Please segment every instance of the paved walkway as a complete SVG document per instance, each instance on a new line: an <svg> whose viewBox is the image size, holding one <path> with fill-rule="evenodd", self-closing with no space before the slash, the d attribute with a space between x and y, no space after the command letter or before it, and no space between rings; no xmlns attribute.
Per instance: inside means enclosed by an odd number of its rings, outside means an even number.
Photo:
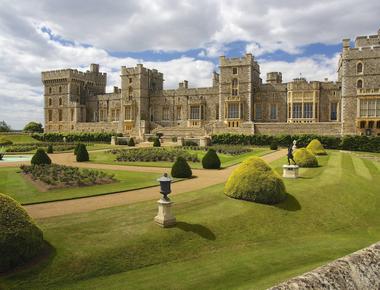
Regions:
<svg viewBox="0 0 380 290"><path fill-rule="evenodd" d="M33 218L44 218L63 215L83 212L87 212L99 209L123 205L136 202L158 199L160 196L158 191L158 187L153 187L149 188L141 189L106 195L89 197L79 199L51 202L25 206L25 208ZM198 190L202 189L209 186L225 182L231 173L238 165L219 170L201 170L193 169L194 178L178 182L172 184L172 195ZM68 165L72 165L80 167L103 169L124 170L146 172L166 172L170 169L161 168L114 165L87 163L79 163L75 162L71 154L56 154L52 156L53 162ZM278 159L286 155L286 150L280 150L266 155L262 157L265 161L270 162Z"/></svg>

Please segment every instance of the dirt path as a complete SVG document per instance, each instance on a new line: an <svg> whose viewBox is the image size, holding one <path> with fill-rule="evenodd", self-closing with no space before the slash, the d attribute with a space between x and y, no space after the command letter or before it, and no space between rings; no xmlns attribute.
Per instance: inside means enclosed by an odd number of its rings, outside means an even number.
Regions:
<svg viewBox="0 0 380 290"><path fill-rule="evenodd" d="M76 213L85 212L137 202L149 200L159 199L160 195L156 186L151 188L141 189L106 195L90 197L80 199L52 202L25 206L25 208L32 217L37 218L44 218L69 214ZM225 182L237 165L220 170L193 170L193 174L197 177L172 184L172 195L198 190L213 185ZM57 154L53 156L54 162L63 164L103 169L126 170L148 172L166 172L165 168L141 167L100 164L93 164L77 163L64 154ZM285 156L287 150L280 150L266 155L262 157L265 161L270 162Z"/></svg>

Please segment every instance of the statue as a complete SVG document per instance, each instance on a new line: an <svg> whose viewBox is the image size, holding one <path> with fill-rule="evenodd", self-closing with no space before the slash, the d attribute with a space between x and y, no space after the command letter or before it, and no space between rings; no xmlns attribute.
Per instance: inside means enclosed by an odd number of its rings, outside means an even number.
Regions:
<svg viewBox="0 0 380 290"><path fill-rule="evenodd" d="M294 140L292 144L289 145L288 150L287 157L288 161L288 165L290 165L290 161L293 161L294 165L296 165L296 163L293 156L293 152L295 151L297 147L296 146L296 140Z"/></svg>

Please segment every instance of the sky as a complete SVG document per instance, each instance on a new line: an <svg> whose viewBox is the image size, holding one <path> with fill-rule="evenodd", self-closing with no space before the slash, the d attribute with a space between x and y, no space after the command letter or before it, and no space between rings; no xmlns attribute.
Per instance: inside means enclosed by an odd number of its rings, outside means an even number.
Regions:
<svg viewBox="0 0 380 290"><path fill-rule="evenodd" d="M90 63L99 63L101 71L108 73L107 91L111 92L113 85L120 86L120 69L121 65L132 66L142 62L147 68L155 68L164 73L164 88L176 88L179 82L186 79L190 87L211 86L211 75L214 70L218 71L219 56L238 57L248 52L252 53L260 65L263 82L267 71L281 71L285 82L301 75L309 80L335 80L342 38L354 38L359 35L376 34L380 26L377 20L380 9L380 0L368 0L360 2L356 0L290 0L284 1L276 0L132 0L0 0L0 120L5 120L14 129L21 129L29 121L43 122L43 101L41 71L66 68L87 70Z"/></svg>

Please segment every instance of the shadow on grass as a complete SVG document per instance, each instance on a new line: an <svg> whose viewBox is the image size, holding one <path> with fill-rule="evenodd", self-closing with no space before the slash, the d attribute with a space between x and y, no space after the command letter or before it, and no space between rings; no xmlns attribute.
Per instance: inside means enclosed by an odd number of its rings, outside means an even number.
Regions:
<svg viewBox="0 0 380 290"><path fill-rule="evenodd" d="M297 211L301 209L301 206L297 199L292 195L288 193L287 192L287 196L286 200L278 204L275 204L274 206L281 209L289 211Z"/></svg>
<svg viewBox="0 0 380 290"><path fill-rule="evenodd" d="M202 225L198 224L192 224L184 222L177 222L175 227L187 232L192 232L196 234L205 239L211 240L215 240L216 238L215 234L209 229L206 227Z"/></svg>

